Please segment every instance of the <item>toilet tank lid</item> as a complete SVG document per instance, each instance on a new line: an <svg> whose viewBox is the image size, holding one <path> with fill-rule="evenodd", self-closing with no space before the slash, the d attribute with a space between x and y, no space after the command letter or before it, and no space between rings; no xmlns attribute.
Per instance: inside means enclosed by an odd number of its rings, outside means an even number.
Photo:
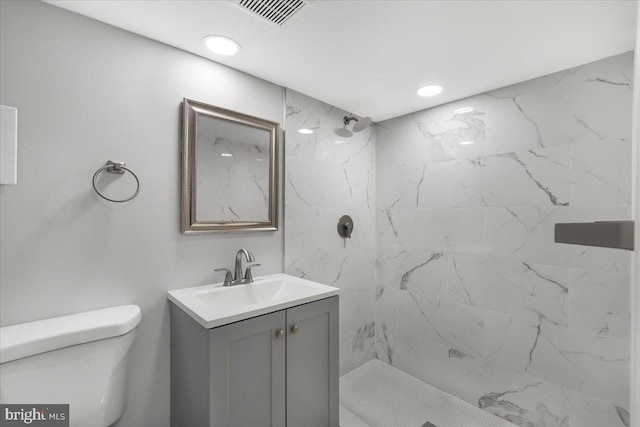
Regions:
<svg viewBox="0 0 640 427"><path fill-rule="evenodd" d="M141 309L136 305L125 305L51 318L13 325L0 328L0 364L30 356L66 347L123 335L135 328L141 320Z"/></svg>

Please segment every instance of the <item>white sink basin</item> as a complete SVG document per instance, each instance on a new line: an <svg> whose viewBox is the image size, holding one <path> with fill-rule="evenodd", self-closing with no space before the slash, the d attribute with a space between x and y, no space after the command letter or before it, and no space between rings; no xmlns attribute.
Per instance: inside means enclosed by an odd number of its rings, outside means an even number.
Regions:
<svg viewBox="0 0 640 427"><path fill-rule="evenodd" d="M256 278L252 284L223 287L221 283L170 291L168 293L168 299L181 308L205 328L211 328L238 321L301 304L314 301L338 294L339 289L329 286L285 274L275 274Z"/></svg>

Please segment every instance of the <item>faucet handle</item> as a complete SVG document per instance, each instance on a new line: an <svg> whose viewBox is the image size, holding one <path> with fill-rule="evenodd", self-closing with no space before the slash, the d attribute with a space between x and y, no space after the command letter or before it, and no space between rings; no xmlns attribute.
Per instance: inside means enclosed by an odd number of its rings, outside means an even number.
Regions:
<svg viewBox="0 0 640 427"><path fill-rule="evenodd" d="M225 271L226 273L224 281L223 286L229 286L233 283L233 278L231 270L227 268L218 268L214 270L216 272L220 272Z"/></svg>
<svg viewBox="0 0 640 427"><path fill-rule="evenodd" d="M247 283L251 283L253 282L252 271L251 269L254 267L257 267L261 265L260 263L253 263L255 264L248 265L246 268L243 282Z"/></svg>

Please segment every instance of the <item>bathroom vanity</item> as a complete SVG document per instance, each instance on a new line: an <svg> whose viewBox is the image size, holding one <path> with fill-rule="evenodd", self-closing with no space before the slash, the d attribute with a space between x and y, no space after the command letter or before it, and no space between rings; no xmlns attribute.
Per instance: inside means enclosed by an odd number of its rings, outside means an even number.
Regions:
<svg viewBox="0 0 640 427"><path fill-rule="evenodd" d="M244 427L248 426L301 427L338 427L338 289L284 274L277 274L256 279L252 284L227 287L212 285L173 291L169 292L171 313L171 426Z"/></svg>

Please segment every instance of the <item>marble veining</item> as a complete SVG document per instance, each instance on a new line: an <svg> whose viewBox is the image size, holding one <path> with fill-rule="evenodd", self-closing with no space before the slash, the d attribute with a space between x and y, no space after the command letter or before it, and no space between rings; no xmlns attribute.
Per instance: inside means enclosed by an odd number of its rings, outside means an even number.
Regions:
<svg viewBox="0 0 640 427"><path fill-rule="evenodd" d="M542 191L546 194L550 201L552 205L557 206L568 206L570 203L559 201L557 196L552 193L548 186L546 186L540 182L537 178L535 178L527 165L521 159L516 153L506 153L498 156L502 157L507 158L514 161L521 166L526 174L533 183ZM533 150L529 150L529 153L536 157L541 158L547 158L547 157L536 154ZM560 164L555 162L553 163Z"/></svg>
<svg viewBox="0 0 640 427"><path fill-rule="evenodd" d="M485 244L487 256L516 260L521 260L550 265L560 265L601 270L625 272L630 269L630 254L624 251L593 247L556 244L553 240L554 224L564 222L587 222L601 220L619 220L631 218L630 205L615 206L565 207L520 207L490 208L486 209Z"/></svg>
<svg viewBox="0 0 640 427"><path fill-rule="evenodd" d="M616 412L619 416L620 420L625 427L629 427L630 425L630 416L629 411L625 409L618 406L615 406Z"/></svg>
<svg viewBox="0 0 640 427"><path fill-rule="evenodd" d="M375 324L376 323L372 322L358 329L352 339L352 345L354 349L358 349L362 351L365 345L365 341L375 337Z"/></svg>
<svg viewBox="0 0 640 427"><path fill-rule="evenodd" d="M573 290L569 303L569 310L572 328L580 329L601 335L614 337L630 341L630 332L631 320L630 308L631 278L629 274L622 273L595 271L583 269L571 269L570 276L571 285Z"/></svg>
<svg viewBox="0 0 640 427"><path fill-rule="evenodd" d="M412 274L418 269L423 267L427 265L431 262L435 260L439 259L444 255L441 253L436 253L431 255L429 259L420 264L415 266L408 270L402 275L400 285L400 289L405 290L407 289L407 283L410 279Z"/></svg>
<svg viewBox="0 0 640 427"><path fill-rule="evenodd" d="M634 54L630 52L462 100L384 121L335 145L345 111L287 89L287 137L285 143L285 272L340 287L340 371L342 375L375 358L521 427L629 427L629 330L630 254L624 251L553 243L555 223L631 219L631 97ZM356 226L352 239L340 240L334 227L342 214L353 216ZM441 422L420 417L415 425ZM297 133L298 128L312 129L310 136Z"/></svg>
<svg viewBox="0 0 640 427"><path fill-rule="evenodd" d="M210 129L211 125L202 127L206 130L198 137L197 152L199 160L196 164L196 191L198 195L198 202L196 206L196 219L203 221L211 220L222 221L255 220L265 220L268 216L268 188L264 185L268 181L269 157L268 148L242 140L234 140L218 136L214 129ZM212 163L217 166L211 168Z"/></svg>
<svg viewBox="0 0 640 427"><path fill-rule="evenodd" d="M487 115L478 109L474 109L467 112L458 113L454 111L442 117L438 117L430 118L426 121L422 121L420 117L414 116L415 124L424 141L429 145L429 156L431 159L450 160L465 158L469 158L476 150L464 150L459 143L471 141L475 144L481 144L485 141L486 125L484 116Z"/></svg>
<svg viewBox="0 0 640 427"><path fill-rule="evenodd" d="M571 409L570 427L630 427L630 421L629 412L625 409L602 400L597 399L571 390L565 390L565 393L569 400Z"/></svg>
<svg viewBox="0 0 640 427"><path fill-rule="evenodd" d="M536 383L528 384L519 390L489 393L480 397L478 401L478 407L489 410L493 413L519 426L532 427L551 425L556 426L569 426L569 416L560 417L556 416L550 412L542 402L537 405L537 411L534 418L529 410L522 408L515 403L509 400L509 395L523 391L531 387L537 387L541 383Z"/></svg>
<svg viewBox="0 0 640 427"><path fill-rule="evenodd" d="M631 97L632 53L627 53L473 97L382 122L376 127L376 241L375 348L377 358L521 427L621 427L629 425L630 314L630 255L625 251L554 243L554 227L556 223L630 219L631 184Z"/></svg>
<svg viewBox="0 0 640 427"><path fill-rule="evenodd" d="M382 354L376 354L376 358L379 359L384 360L391 365L393 365L393 358L394 348L390 340L388 333L388 329L386 325L380 322L377 332L378 341Z"/></svg>
<svg viewBox="0 0 640 427"><path fill-rule="evenodd" d="M571 147L571 205L576 206L605 205L629 205L631 201L631 182L628 178L631 174L631 163L627 160L631 159L631 142L627 139L605 143L578 143Z"/></svg>
<svg viewBox="0 0 640 427"><path fill-rule="evenodd" d="M340 375L343 375L360 366L370 360L375 359L376 348L375 332L372 337L369 333L363 334L359 333L360 329L357 331L350 331L340 335L339 343L340 359Z"/></svg>
<svg viewBox="0 0 640 427"><path fill-rule="evenodd" d="M350 113L287 88L286 92L285 189L285 271L291 274L340 288L340 374L346 373L375 357L375 333L374 314L375 292L375 174L372 168L375 157L376 135L372 126L348 139L337 136L334 130L343 126L342 118ZM355 226L352 238L343 240L336 231L337 220L346 213L353 218ZM300 128L312 129L312 134L298 134ZM344 140L344 144L336 144L336 140Z"/></svg>
<svg viewBox="0 0 640 427"><path fill-rule="evenodd" d="M465 400L470 403L477 405L481 402L485 405L484 409L499 416L509 416L516 421L519 415L521 420L532 423L522 425L545 426L557 425L555 421L569 419L571 412L571 407L567 397L568 392L560 387L544 380L521 373L513 372L506 372L486 358L465 356L460 358L457 351L429 340L409 335L387 331L395 349L393 365L417 378ZM505 392L503 397L496 399L495 405L490 405L490 398ZM501 405L507 401L513 405ZM383 356L382 361L388 362Z"/></svg>
<svg viewBox="0 0 640 427"><path fill-rule="evenodd" d="M511 99L515 105L518 110L527 121L532 125L535 130L537 138L537 143L541 146L539 147L544 147L543 138L539 128L538 123L529 116L518 102L516 97L511 98Z"/></svg>

